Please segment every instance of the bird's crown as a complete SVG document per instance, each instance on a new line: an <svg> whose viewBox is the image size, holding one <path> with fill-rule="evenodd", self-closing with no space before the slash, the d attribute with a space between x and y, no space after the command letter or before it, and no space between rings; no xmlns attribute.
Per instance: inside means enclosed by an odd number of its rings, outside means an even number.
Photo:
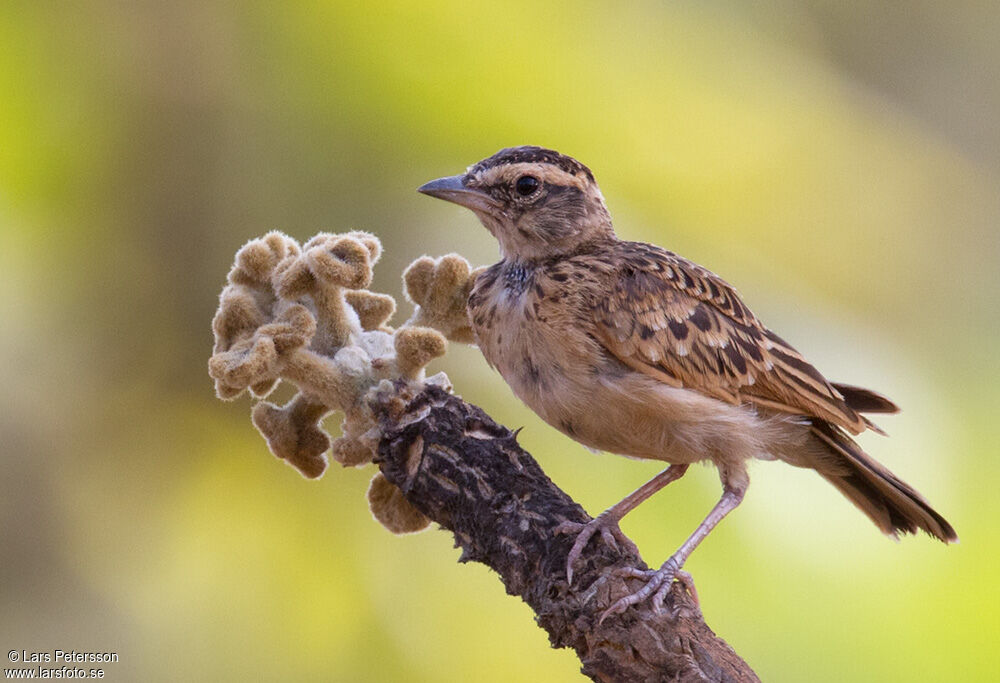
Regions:
<svg viewBox="0 0 1000 683"><path fill-rule="evenodd" d="M552 166L574 176L584 176L594 183L594 176L588 167L575 159L556 151L536 146L520 146L502 149L493 155L469 167L467 175L474 176L497 167L518 164L534 164Z"/></svg>

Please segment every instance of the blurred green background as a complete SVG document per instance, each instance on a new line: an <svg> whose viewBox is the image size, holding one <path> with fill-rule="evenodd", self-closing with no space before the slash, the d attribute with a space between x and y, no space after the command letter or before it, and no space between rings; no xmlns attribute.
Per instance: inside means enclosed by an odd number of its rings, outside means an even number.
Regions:
<svg viewBox="0 0 1000 683"><path fill-rule="evenodd" d="M458 251L477 264L495 261L496 245L468 212L418 195L414 188L513 144L541 144L572 154L595 170L623 237L658 242L708 266L735 284L761 317L836 380L871 386L898 400L905 412L881 421L893 438L863 437L863 446L924 493L956 526L962 543L948 548L924 536L892 543L816 474L770 463L757 463L746 502L690 560L708 622L768 681L1000 680L998 391L1000 171L1000 8L988 2L636 2L345 3L61 2L6 0L0 6L0 381L0 645L8 649L117 650L122 661L105 667L111 680L580 681L575 655L551 649L529 613L482 565L459 566L449 535L439 531L395 538L370 519L363 495L372 471L334 469L310 482L271 456L249 421L250 399L219 403L206 372L216 297L237 247L273 228L304 240L319 230L375 230L387 246L374 288L400 296L400 271L416 256ZM455 348L431 369L448 371L458 392L513 428L557 483L595 514L653 475L657 465L590 453L550 429L520 405L473 349ZM661 563L709 509L720 493L715 471L699 467L624 522L650 563Z"/></svg>

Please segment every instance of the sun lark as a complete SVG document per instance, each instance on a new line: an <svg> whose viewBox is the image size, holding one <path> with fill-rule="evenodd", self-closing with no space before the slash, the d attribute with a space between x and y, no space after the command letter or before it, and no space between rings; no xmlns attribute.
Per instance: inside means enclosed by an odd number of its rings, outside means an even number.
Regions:
<svg viewBox="0 0 1000 683"><path fill-rule="evenodd" d="M743 498L748 486L747 460L772 459L815 470L837 488L887 534L915 533L919 528L947 543L958 539L952 527L920 494L865 453L851 437L867 430L881 431L864 414L898 412L895 404L877 392L830 382L787 342L765 326L747 307L732 286L708 270L658 246L618 239L603 197L591 171L577 160L547 149L527 146L506 149L470 167L466 173L429 182L418 191L470 208L499 243L502 259L476 277L467 310L479 349L519 397L547 423L589 448L670 463L663 472L586 525L566 524L562 531L578 533L567 561L567 579L572 582L573 566L590 538L598 532L608 543L629 543L617 526L622 517L664 486L682 476L692 463L709 460L719 469L723 496L693 533L657 571L643 572L644 587L613 605L610 614L651 597L657 610L674 578L694 587L682 568L690 553Z"/></svg>

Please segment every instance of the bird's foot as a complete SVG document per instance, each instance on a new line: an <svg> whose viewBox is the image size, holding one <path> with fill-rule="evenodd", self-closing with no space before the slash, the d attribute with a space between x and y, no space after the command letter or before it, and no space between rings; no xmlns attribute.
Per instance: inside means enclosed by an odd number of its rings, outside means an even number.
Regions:
<svg viewBox="0 0 1000 683"><path fill-rule="evenodd" d="M665 598L675 580L682 584L697 606L700 602L691 575L682 569L679 562L672 556L657 570L642 570L634 568L621 568L614 570L615 575L643 579L647 582L638 590L621 598L609 607L600 617L599 623L603 622L610 615L623 613L627 608L649 599L654 613L658 614L662 613Z"/></svg>
<svg viewBox="0 0 1000 683"><path fill-rule="evenodd" d="M558 534L576 534L576 539L567 557L566 570L567 584L572 585L574 571L573 566L580 557L586 545L595 534L599 532L603 541L611 548L617 550L620 544L626 549L638 555L638 549L635 545L620 529L617 518L602 514L587 523L564 521L555 528L554 532Z"/></svg>

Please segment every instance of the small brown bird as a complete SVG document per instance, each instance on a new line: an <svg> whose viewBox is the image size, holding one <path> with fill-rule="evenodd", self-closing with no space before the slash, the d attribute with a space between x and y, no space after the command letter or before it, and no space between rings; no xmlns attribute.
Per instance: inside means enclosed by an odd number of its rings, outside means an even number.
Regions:
<svg viewBox="0 0 1000 683"><path fill-rule="evenodd" d="M898 412L897 405L874 391L828 381L792 347L758 320L730 285L706 269L655 245L619 240L592 171L574 159L544 148L526 146L506 149L470 167L465 174L430 181L418 191L470 208L500 244L501 260L478 275L467 306L479 349L521 400L552 426L589 448L669 463L668 468L587 525L566 524L563 530L579 532L566 564L570 583L574 565L589 539L598 531L608 543L630 543L617 527L621 518L660 489L683 475L691 463L709 460L719 469L724 494L700 525L659 570L642 573L647 582L641 589L617 602L607 613L618 612L652 596L657 611L674 578L693 588L689 576L681 569L691 552L743 498L748 486L747 460L774 459L818 471L890 536L922 530L947 543L958 540L954 530L918 493L861 450L850 435L878 429L864 414Z"/></svg>

